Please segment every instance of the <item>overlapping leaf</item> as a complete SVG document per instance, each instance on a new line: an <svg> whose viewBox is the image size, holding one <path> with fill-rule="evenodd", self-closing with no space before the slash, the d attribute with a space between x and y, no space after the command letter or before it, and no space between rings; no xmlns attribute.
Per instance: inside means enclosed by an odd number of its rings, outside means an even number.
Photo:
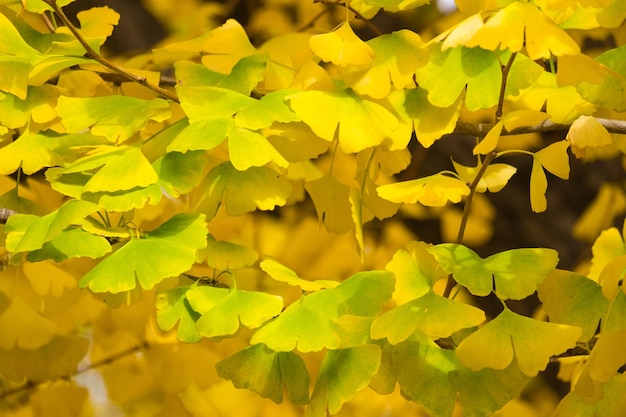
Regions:
<svg viewBox="0 0 626 417"><path fill-rule="evenodd" d="M438 173L433 175L413 180L399 182L378 187L377 191L379 196L387 200L398 203L406 203L413 204L418 202L426 206L438 207L443 206L449 202L459 203L463 197L468 195L470 191L468 186L464 182L457 178L442 173Z"/></svg>
<svg viewBox="0 0 626 417"><path fill-rule="evenodd" d="M563 179L569 178L569 158L567 152L569 145L569 141L560 141L552 144L534 154L533 163L530 181L530 195L531 207L534 212L542 212L546 210L547 206L547 201L545 195L547 188L547 180L544 169Z"/></svg>
<svg viewBox="0 0 626 417"><path fill-rule="evenodd" d="M476 190L478 192L484 193L488 190L494 193L500 191L508 182L512 176L516 173L517 169L511 165L495 163L488 166L477 185ZM474 180L480 168L479 165L472 167L464 166L453 161L453 163L455 170L466 183L471 184Z"/></svg>
<svg viewBox="0 0 626 417"><path fill-rule="evenodd" d="M291 107L300 118L320 137L328 141L333 141L338 130L338 138L341 149L346 153L355 153L367 148L379 145L398 127L398 119L390 112L380 105L371 101L360 98L349 90L331 92L321 91L307 91L289 96L287 98Z"/></svg>
<svg viewBox="0 0 626 417"><path fill-rule="evenodd" d="M99 263L78 281L81 287L88 287L95 292L104 292L117 293L133 290L137 285L137 280L143 289L149 289L165 278L179 275L190 268L196 259L197 251L206 246L206 238L207 232L204 215L190 214L178 214L168 220L153 231L147 232L141 237L132 239Z"/></svg>
<svg viewBox="0 0 626 417"><path fill-rule="evenodd" d="M200 341L201 337L196 326L196 323L200 316L190 305L186 297L187 292L192 288L191 286L171 288L165 291L158 292L155 300L157 324L163 331L170 331L178 324L177 333L178 340L187 343L196 343Z"/></svg>
<svg viewBox="0 0 626 417"><path fill-rule="evenodd" d="M237 171L230 162L225 162L212 169L208 174L200 188L194 203L194 210L205 213L209 220L214 217L220 205L224 204L226 211L229 215L241 215L258 209L263 210L271 210L278 206L284 205L293 188L288 180L269 167L252 167L244 171Z"/></svg>
<svg viewBox="0 0 626 417"><path fill-rule="evenodd" d="M308 41L313 52L324 61L332 63L341 67L366 65L371 63L374 57L374 50L357 36L352 29L348 21L346 21L339 26L336 30L331 32L312 36Z"/></svg>
<svg viewBox="0 0 626 417"><path fill-rule="evenodd" d="M578 86L578 90L583 97L588 100L619 112L626 111L626 100L621 92L626 86L625 75L626 77L626 61L624 58L624 51L626 51L626 46L621 46L605 52L596 58L597 62L605 65L615 72L602 77L602 82L597 84L584 82Z"/></svg>
<svg viewBox="0 0 626 417"><path fill-rule="evenodd" d="M355 274L336 287L322 290L304 296L298 301L290 305L279 317L267 324L254 334L251 340L252 344L263 343L275 351L289 351L296 348L302 352L318 351L324 348L331 349L347 348L356 341L362 345L369 337L369 329L373 316L380 312L382 306L391 296L393 289L393 275L385 271L370 271Z"/></svg>
<svg viewBox="0 0 626 417"><path fill-rule="evenodd" d="M221 377L232 381L233 385L238 388L245 388L253 390L263 397L268 398L278 404L282 403L285 391L291 403L303 405L309 403L309 374L301 357L292 352L276 352L269 349L264 344L257 344L248 347L217 363L216 368Z"/></svg>
<svg viewBox="0 0 626 417"><path fill-rule="evenodd" d="M340 282L329 280L317 280L311 281L300 278L294 271L278 262L277 260L269 257L264 257L263 261L260 264L260 268L275 280L286 283L293 286L297 286L301 287L303 291L318 291L327 288L335 288Z"/></svg>
<svg viewBox="0 0 626 417"><path fill-rule="evenodd" d="M536 289L538 284L543 281L547 274L555 269L558 261L558 255L555 250L543 248L526 248L514 249L494 254L484 259L480 258L474 251L462 245L456 244L441 244L428 248L428 251L433 254L443 269L453 274L456 281L467 288L473 295L485 296L493 291L501 300L512 299L522 299L532 294Z"/></svg>
<svg viewBox="0 0 626 417"><path fill-rule="evenodd" d="M186 292L186 298L192 309L201 315L196 322L196 326L201 336L208 338L231 336L237 332L241 325L250 328L258 327L268 320L278 315L283 307L282 298L262 292L240 290L235 287L231 289L218 288L210 286L197 286Z"/></svg>
<svg viewBox="0 0 626 417"><path fill-rule="evenodd" d="M463 340L459 345L456 352L463 365L472 370L477 371L485 368L504 369L508 367L515 358L520 370L528 376L534 376L540 371L544 370L551 356L562 353L568 349L574 347L582 332L582 328L559 324L543 322L519 315L506 308L497 317Z"/></svg>

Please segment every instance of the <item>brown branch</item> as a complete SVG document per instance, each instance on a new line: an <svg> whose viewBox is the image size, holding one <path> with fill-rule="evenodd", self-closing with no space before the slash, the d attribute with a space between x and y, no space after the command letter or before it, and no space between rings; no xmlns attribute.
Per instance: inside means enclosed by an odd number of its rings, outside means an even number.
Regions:
<svg viewBox="0 0 626 417"><path fill-rule="evenodd" d="M51 6L56 14L65 25L84 48L86 52L85 57L93 59L112 71L121 75L130 81L138 83L154 91L161 96L175 102L179 102L178 97L171 91L162 88L149 82L146 78L134 74L114 64L94 50L76 28L58 5L55 0L42 0L47 4Z"/></svg>
<svg viewBox="0 0 626 417"><path fill-rule="evenodd" d="M501 136L525 134L532 133L555 132L561 131L566 133L569 129L570 125L554 123L548 119L537 125L517 128L510 131L503 129ZM458 121L453 133L456 134L480 137L484 137L493 128L494 124L488 123L473 123ZM626 121L610 119L596 118L599 123L604 126L609 133L626 134Z"/></svg>

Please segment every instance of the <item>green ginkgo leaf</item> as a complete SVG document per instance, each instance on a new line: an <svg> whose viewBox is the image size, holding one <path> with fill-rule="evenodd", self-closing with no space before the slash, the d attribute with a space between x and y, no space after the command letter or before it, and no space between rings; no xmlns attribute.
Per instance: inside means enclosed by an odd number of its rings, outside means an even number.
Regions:
<svg viewBox="0 0 626 417"><path fill-rule="evenodd" d="M200 335L207 338L215 338L235 335L242 325L248 328L255 328L260 326L268 320L280 314L283 307L282 298L266 293L240 290L235 287L231 289L219 288L211 286L197 286L186 293L186 297L191 307L201 315L195 324Z"/></svg>
<svg viewBox="0 0 626 417"><path fill-rule="evenodd" d="M472 370L477 371L485 368L504 369L512 362L514 356L521 371L528 376L535 376L540 371L544 370L548 363L551 356L562 353L568 349L574 347L582 332L581 328L567 325L544 322L519 315L506 308L497 317L463 340L457 348L456 352L463 365Z"/></svg>
<svg viewBox="0 0 626 417"><path fill-rule="evenodd" d="M428 251L433 254L444 270L454 275L455 280L469 290L473 295L486 296L493 291L501 300L512 299L522 299L532 294L536 289L538 284L543 281L547 274L554 270L558 262L558 254L555 250L543 248L526 248L514 249L494 254L485 259L481 258L472 250L462 245L456 244L441 244L428 248Z"/></svg>
<svg viewBox="0 0 626 417"><path fill-rule="evenodd" d="M614 72L603 77L602 83L591 83L583 82L577 88L583 98L618 112L626 111L626 99L619 92L623 91L626 86L625 76L626 74L626 61L624 58L624 51L626 51L626 46L622 46L615 48L609 50L596 57L596 61L605 65ZM615 92L608 94L606 92Z"/></svg>
<svg viewBox="0 0 626 417"><path fill-rule="evenodd" d="M263 397L269 399L278 404L282 403L285 391L291 403L303 405L309 403L309 375L304 362L301 357L292 352L277 352L273 351L262 344L254 344L217 363L216 368L220 377L230 380L235 387L253 390Z"/></svg>
<svg viewBox="0 0 626 417"><path fill-rule="evenodd" d="M426 206L438 207L443 206L449 202L458 203L463 197L468 195L470 191L469 187L465 183L459 179L442 173L438 173L433 175L412 180L383 185L377 188L378 195L387 200L398 203L406 203L413 204L418 202Z"/></svg>
<svg viewBox="0 0 626 417"><path fill-rule="evenodd" d="M372 322L371 335L372 339L386 338L392 344L396 344L405 340L418 329L425 334L435 339L444 338L461 329L477 326L485 320L485 315L483 311L470 305L459 303L431 292L421 297L387 311Z"/></svg>
<svg viewBox="0 0 626 417"><path fill-rule="evenodd" d="M290 106L301 119L320 137L328 141L334 140L337 129L339 144L344 153L355 153L367 148L379 145L392 134L398 125L398 120L393 114L377 103L360 98L354 93L348 90L334 92L320 91L307 91L288 96Z"/></svg>
<svg viewBox="0 0 626 417"><path fill-rule="evenodd" d="M274 123L279 123L298 122L300 119L285 102L285 97L294 93L292 90L279 90L281 91L271 92L263 96L260 100L238 112L234 118L236 125L245 128L253 130L257 130L271 126Z"/></svg>
<svg viewBox="0 0 626 417"><path fill-rule="evenodd" d="M135 289L138 281L143 289L150 289L165 278L179 275L187 270L195 263L198 250L206 246L206 240L207 232L204 215L186 214L175 215L153 231L145 232L143 236L132 239L99 263L80 279L79 286L83 288L88 287L95 292L109 292L114 294Z"/></svg>
<svg viewBox="0 0 626 417"><path fill-rule="evenodd" d="M40 217L34 215L18 214L10 216L5 226L6 240L5 244L8 251L16 253L40 249L46 243L58 236L70 225L80 225L87 216L99 210L98 205L86 201L70 200L58 209L50 214Z"/></svg>
<svg viewBox="0 0 626 417"><path fill-rule="evenodd" d="M549 274L543 282L538 285L538 295L549 317L551 322L577 326L582 328L581 341L588 341L595 333L601 320L607 315L610 301L603 296L600 286L593 280L581 275L572 272L561 270L555 270Z"/></svg>
<svg viewBox="0 0 626 417"><path fill-rule="evenodd" d="M335 288L340 282L329 280L320 280L310 281L300 278L294 271L283 265L273 258L268 257L264 257L262 262L259 265L262 270L275 280L286 283L292 286L297 286L301 287L303 291L317 291L328 288Z"/></svg>
<svg viewBox="0 0 626 417"><path fill-rule="evenodd" d="M574 415L587 417L588 416L619 416L626 407L626 396L623 395L626 389L626 375L620 374L616 374L611 380L602 385L603 396L595 401L589 402L582 396L574 390L565 396L558 405L553 414L554 417L569 417Z"/></svg>
<svg viewBox="0 0 626 417"><path fill-rule="evenodd" d="M428 251L429 245L424 242L413 241L407 244L406 249L401 249L395 253L392 259L386 266L387 270L394 273L395 277L395 291L393 297L397 303L402 304L422 296L429 292L436 282L447 277L447 273L440 268L438 263L434 257Z"/></svg>
<svg viewBox="0 0 626 417"><path fill-rule="evenodd" d="M207 246L198 252L198 262L206 261L207 265L214 269L223 271L243 268L254 264L257 260L259 255L255 250L249 247L225 241L218 241L210 233L207 237Z"/></svg>
<svg viewBox="0 0 626 417"><path fill-rule="evenodd" d="M299 301L292 304L274 320L268 323L252 336L251 343L264 343L271 349L277 351L289 351L296 348L302 352L318 351L324 348L331 349L338 349L360 344L369 337L370 319L381 311L383 303L389 300L393 291L393 275L385 271L370 271L355 274L334 288L324 289L302 297ZM362 317L369 320L360 320Z"/></svg>
<svg viewBox="0 0 626 417"><path fill-rule="evenodd" d="M92 234L81 229L69 229L62 232L51 240L46 242L41 248L30 252L26 257L29 262L37 262L49 259L59 262L66 260L70 258L85 257L96 259L101 257L111 251L111 245L104 237Z"/></svg>
<svg viewBox="0 0 626 417"><path fill-rule="evenodd" d="M169 196L177 198L182 194L187 194L197 186L203 178L204 168L206 161L204 152L197 151L183 153L177 152L170 152L165 154L154 162L152 166L158 177L158 184Z"/></svg>
<svg viewBox="0 0 626 417"><path fill-rule="evenodd" d="M251 167L260 167L269 163L273 162L280 167L285 168L289 165L288 161L275 149L261 133L232 125L228 134L228 147L231 165L240 171L244 171Z"/></svg>
<svg viewBox="0 0 626 417"><path fill-rule="evenodd" d="M150 100L146 100L122 95L112 95L114 96L90 97L85 98L61 96L58 100L56 109L68 133L77 133L90 128L92 134L105 137L111 142L120 143L129 139L137 132L143 129L150 120L163 121L170 117L171 113L167 101L158 98Z"/></svg>
<svg viewBox="0 0 626 417"><path fill-rule="evenodd" d="M381 359L381 349L375 345L364 345L346 349L334 350L329 351L323 359L311 397L310 403L307 412L310 417L321 417L338 413L346 402L350 400L360 391L367 387L371 379L378 369Z"/></svg>
<svg viewBox="0 0 626 417"><path fill-rule="evenodd" d="M182 107L192 124L201 120L220 119L230 117L249 106L254 105L256 100L248 96L225 88L206 86L179 86L177 90Z"/></svg>
<svg viewBox="0 0 626 417"><path fill-rule="evenodd" d="M177 335L179 341L186 343L196 343L200 341L201 337L196 327L196 322L200 316L190 305L186 297L187 292L194 286L172 288L166 291L161 291L157 293L155 300L157 325L164 331L170 331L178 324Z"/></svg>

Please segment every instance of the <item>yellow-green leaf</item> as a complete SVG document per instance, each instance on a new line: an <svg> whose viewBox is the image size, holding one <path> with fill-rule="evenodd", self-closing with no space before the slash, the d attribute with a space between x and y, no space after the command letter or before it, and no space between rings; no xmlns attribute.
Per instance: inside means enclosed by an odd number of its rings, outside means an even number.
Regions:
<svg viewBox="0 0 626 417"><path fill-rule="evenodd" d="M449 201L456 203L460 202L463 197L468 195L470 191L468 186L462 181L457 178L439 173L427 177L380 186L377 190L379 196L390 201L398 203L408 203L413 204L418 202L426 206L431 206L435 207L444 206Z"/></svg>

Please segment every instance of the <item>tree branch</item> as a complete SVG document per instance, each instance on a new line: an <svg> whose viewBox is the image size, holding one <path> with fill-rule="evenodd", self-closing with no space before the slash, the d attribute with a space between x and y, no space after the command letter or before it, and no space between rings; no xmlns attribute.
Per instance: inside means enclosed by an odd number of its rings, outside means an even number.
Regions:
<svg viewBox="0 0 626 417"><path fill-rule="evenodd" d="M134 74L114 64L105 58L92 48L64 13L61 7L59 7L55 0L42 0L47 4L51 6L56 14L63 23L70 31L83 47L86 52L85 57L93 59L112 71L121 75L128 80L138 83L154 91L161 96L175 102L179 102L178 98L176 94L151 83L146 78Z"/></svg>
<svg viewBox="0 0 626 417"><path fill-rule="evenodd" d="M565 132L569 130L570 125L560 124L555 123L549 120L533 126L522 127L508 131L503 129L501 136L525 134L530 133L557 132L561 131ZM453 133L456 134L480 137L484 137L490 131L494 124L490 123L473 123L458 121ZM599 123L604 126L609 133L626 134L626 121L622 120L595 118Z"/></svg>

